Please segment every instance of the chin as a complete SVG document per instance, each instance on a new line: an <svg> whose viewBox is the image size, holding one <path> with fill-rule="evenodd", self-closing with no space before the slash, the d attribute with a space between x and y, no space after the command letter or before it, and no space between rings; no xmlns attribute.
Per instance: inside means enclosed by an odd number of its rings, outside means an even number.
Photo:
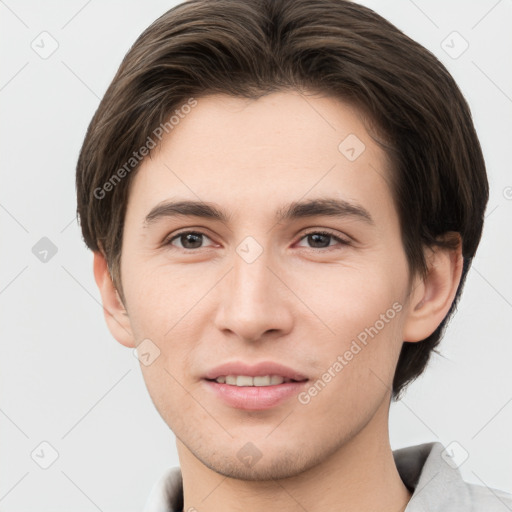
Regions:
<svg viewBox="0 0 512 512"><path fill-rule="evenodd" d="M276 447L274 455L265 454L265 450L259 453L252 443L247 443L245 453L242 449L233 453L231 457L221 456L217 453L204 457L196 453L196 458L212 471L229 478L248 481L270 481L294 477L313 467L321 461L322 457L318 450L314 451L315 455L308 458L308 454L302 448L298 447L294 450L283 451L282 447ZM252 451L254 455L252 459L246 455Z"/></svg>

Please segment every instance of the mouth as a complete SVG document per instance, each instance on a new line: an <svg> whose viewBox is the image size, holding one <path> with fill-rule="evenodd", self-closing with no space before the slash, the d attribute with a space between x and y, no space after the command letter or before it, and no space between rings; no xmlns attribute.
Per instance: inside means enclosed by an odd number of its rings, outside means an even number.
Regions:
<svg viewBox="0 0 512 512"><path fill-rule="evenodd" d="M256 364L251 365L240 361L232 361L220 365L210 370L203 375L204 379L230 385L245 386L259 386L278 385L284 382L294 381L298 382L307 380L307 376L294 369L272 361L262 361Z"/></svg>
<svg viewBox="0 0 512 512"><path fill-rule="evenodd" d="M229 362L212 369L203 376L203 380L206 390L212 397L233 408L248 410L262 410L274 407L285 402L302 391L309 380L306 376L291 368L272 362L261 362L255 365L250 365L240 362Z"/></svg>
<svg viewBox="0 0 512 512"><path fill-rule="evenodd" d="M295 382L304 382L309 379L298 380L285 377L278 375L253 376L241 375L226 375L224 376L220 376L215 379L205 379L211 382L215 382L232 386L243 387L263 387L280 385L284 383Z"/></svg>
<svg viewBox="0 0 512 512"><path fill-rule="evenodd" d="M270 409L285 403L294 397L298 398L300 393L303 392L309 380L298 381L291 379L284 380L281 376L263 376L259 377L266 383L262 384L258 377L242 376L226 376L227 380L231 377L235 378L237 383L231 384L222 381L222 376L216 379L204 379L203 381L206 391L212 399L230 407L236 409L255 411ZM274 377L274 383L267 384L272 381L272 377Z"/></svg>

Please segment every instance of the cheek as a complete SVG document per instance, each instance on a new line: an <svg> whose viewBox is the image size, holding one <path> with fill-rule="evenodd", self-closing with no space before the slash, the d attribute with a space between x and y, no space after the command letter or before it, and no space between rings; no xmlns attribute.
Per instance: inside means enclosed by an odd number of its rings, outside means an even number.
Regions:
<svg viewBox="0 0 512 512"><path fill-rule="evenodd" d="M377 266L362 265L358 267L332 267L322 272L316 271L309 280L307 273L303 273L301 277L296 282L297 295L306 297L308 306L320 319L324 320L334 337L343 339L356 337L360 333L376 324L379 331L391 323L396 323L395 318L399 316L400 300L402 295L399 281L388 269Z"/></svg>
<svg viewBox="0 0 512 512"><path fill-rule="evenodd" d="M148 337L162 340L171 335L174 329L183 329L190 313L200 301L210 286L209 281L200 276L193 277L168 264L156 267L143 261L139 262L134 261L131 268L137 269L137 272L127 272L128 276L124 288L132 330L140 338Z"/></svg>
<svg viewBox="0 0 512 512"><path fill-rule="evenodd" d="M326 383L344 397L341 403L350 404L356 397L373 394L391 385L393 375L402 341L401 336L403 305L400 301L400 286L390 273L379 267L367 268L363 270L343 269L322 280L324 286L315 289L308 295L308 304L329 328L330 332L323 328L324 335L315 337L318 341L315 352L316 366L319 371L319 390Z"/></svg>

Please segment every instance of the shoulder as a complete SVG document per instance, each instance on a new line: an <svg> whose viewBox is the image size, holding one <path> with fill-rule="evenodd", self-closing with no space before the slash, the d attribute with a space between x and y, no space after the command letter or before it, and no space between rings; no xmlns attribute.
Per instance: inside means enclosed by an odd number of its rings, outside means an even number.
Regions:
<svg viewBox="0 0 512 512"><path fill-rule="evenodd" d="M394 451L395 462L400 475L404 483L413 493L405 512L439 512L447 510L451 512L503 512L512 511L512 495L485 485L470 484L464 480L459 468L464 462L467 455L462 452L463 448L452 444L445 448L440 442L421 444Z"/></svg>
<svg viewBox="0 0 512 512"><path fill-rule="evenodd" d="M512 494L496 489L474 484L465 483L471 504L471 511L476 512L505 512L508 510L512 511Z"/></svg>
<svg viewBox="0 0 512 512"><path fill-rule="evenodd" d="M183 507L183 487L182 476L180 467L173 467L167 469L153 486L145 505L144 512L168 512L181 511Z"/></svg>

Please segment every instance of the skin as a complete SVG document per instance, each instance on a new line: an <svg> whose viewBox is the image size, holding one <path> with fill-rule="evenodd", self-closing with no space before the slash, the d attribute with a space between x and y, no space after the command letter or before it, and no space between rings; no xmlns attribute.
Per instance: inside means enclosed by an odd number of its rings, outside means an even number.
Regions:
<svg viewBox="0 0 512 512"><path fill-rule="evenodd" d="M401 242L399 220L386 179L390 172L385 154L369 135L358 112L334 98L284 91L253 100L217 95L204 96L142 164L132 182L123 235L121 270L124 305L111 279L102 253L94 253L94 273L103 300L106 321L115 339L130 348L149 338L161 352L150 366L140 365L149 393L161 416L175 434L184 487L184 509L261 511L270 505L279 511L375 510L397 512L404 509L411 496L398 475L389 441L388 418L393 376L403 339L414 343L429 337L450 310L463 266L460 250L425 250L430 271L425 281L416 276L409 287L407 262ZM227 361L276 361L298 370L315 383L349 347L357 335L376 322L396 302L402 310L306 405L294 397L275 407L258 412L232 408L207 391L201 378L207 370ZM375 220L373 226L356 219L320 216L276 223L274 211L291 201L323 197L345 198L364 206ZM145 227L144 218L155 205L170 198L210 201L232 215L229 224L196 217L166 218ZM350 134L355 134L367 147L355 161L349 161L337 146ZM248 235L252 236L264 250L250 265L235 250ZM193 246L178 237L171 246L162 243L184 228L205 233ZM249 468L236 453L250 441L262 457ZM327 236L316 246L306 234L323 229L352 242L346 246Z"/></svg>

